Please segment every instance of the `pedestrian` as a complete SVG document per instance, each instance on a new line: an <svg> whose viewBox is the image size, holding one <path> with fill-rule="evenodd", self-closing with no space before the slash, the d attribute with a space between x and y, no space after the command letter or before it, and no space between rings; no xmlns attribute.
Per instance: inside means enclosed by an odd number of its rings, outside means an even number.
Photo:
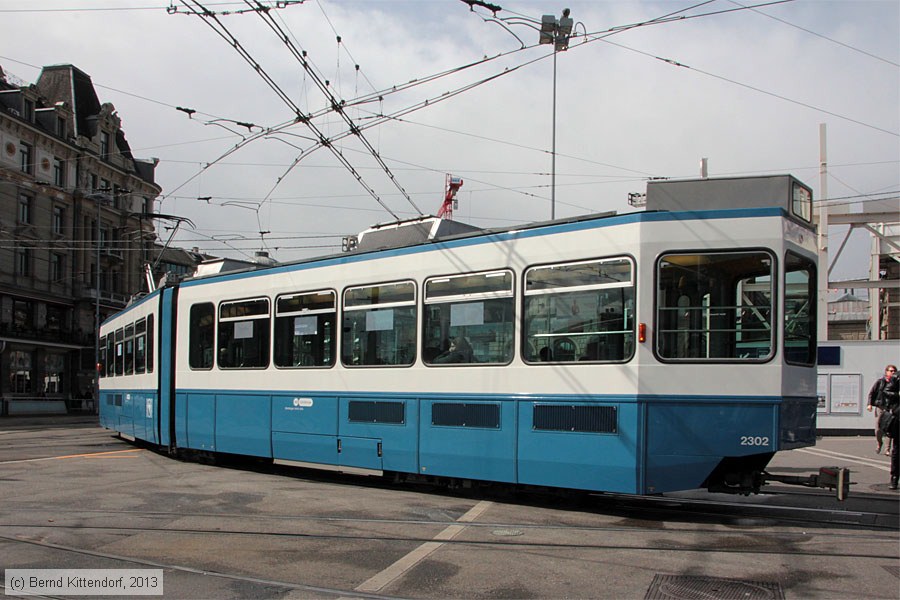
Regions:
<svg viewBox="0 0 900 600"><path fill-rule="evenodd" d="M875 422L876 454L880 454L883 447L884 433L880 426L880 419L888 404L898 404L898 391L900 391L900 382L897 375L897 369L895 365L890 364L885 367L884 376L878 379L873 385L869 393L867 411L872 412L874 409ZM887 441L887 448L884 455L890 455L892 447L897 446L897 441L889 437Z"/></svg>

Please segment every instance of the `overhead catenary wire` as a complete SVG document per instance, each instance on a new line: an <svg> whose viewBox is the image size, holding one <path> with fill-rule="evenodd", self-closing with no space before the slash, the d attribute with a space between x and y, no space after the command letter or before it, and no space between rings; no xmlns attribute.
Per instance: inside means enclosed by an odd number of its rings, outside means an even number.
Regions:
<svg viewBox="0 0 900 600"><path fill-rule="evenodd" d="M334 95L326 84L310 66L310 61L305 55L289 38L285 33L283 28L265 11L259 11L255 13L269 26L303 68L320 91L326 98L334 111L345 121L350 131L364 146L376 160L390 180L406 199L409 204L420 214L424 214L415 204L386 164L381 158L379 153L371 144L361 130L349 116L344 109L343 103ZM310 122L306 120L305 124L322 136ZM244 0L249 5L258 4L259 0ZM324 144L328 141L322 137L319 144ZM353 169L352 173L360 180L360 176ZM339 151L334 151L335 155L340 155ZM341 157L342 162L346 161Z"/></svg>
<svg viewBox="0 0 900 600"><path fill-rule="evenodd" d="M812 30L805 28L765 12L758 10L754 7L749 7L733 0L729 0L731 3L744 8L747 8L753 12L805 32L866 56L893 66L900 67L900 63L888 59L874 54L852 45L840 41Z"/></svg>
<svg viewBox="0 0 900 600"><path fill-rule="evenodd" d="M203 5L196 0L181 0L183 4L193 11L222 38L229 42L242 58L250 64L282 101L291 108L295 115L295 121L303 123L313 131L320 141L321 145L327 147L338 160L388 213L397 218L396 214L391 210L371 187L366 183L362 177L325 135L305 116L303 112L252 56L216 17L205 14ZM187 2L191 2L201 10L196 10ZM310 68L307 73L314 73ZM256 13L261 15L262 11Z"/></svg>

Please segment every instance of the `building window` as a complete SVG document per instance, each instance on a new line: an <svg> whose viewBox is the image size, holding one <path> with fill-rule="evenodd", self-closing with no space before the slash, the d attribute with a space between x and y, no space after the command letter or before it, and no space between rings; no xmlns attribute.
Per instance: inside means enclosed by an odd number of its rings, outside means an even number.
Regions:
<svg viewBox="0 0 900 600"><path fill-rule="evenodd" d="M52 231L54 234L61 235L64 233L64 227L65 209L61 206L54 206L52 209Z"/></svg>
<svg viewBox="0 0 900 600"><path fill-rule="evenodd" d="M31 276L32 250L29 248L18 248L16 251L16 275L26 277Z"/></svg>
<svg viewBox="0 0 900 600"><path fill-rule="evenodd" d="M110 147L110 133L101 130L100 139L100 153L101 157L105 159L109 157Z"/></svg>
<svg viewBox="0 0 900 600"><path fill-rule="evenodd" d="M54 157L53 164L54 184L59 187L65 187L66 183L65 161L57 157Z"/></svg>
<svg viewBox="0 0 900 600"><path fill-rule="evenodd" d="M18 212L18 222L21 224L32 224L32 214L33 198L30 194L20 193L19 197Z"/></svg>
<svg viewBox="0 0 900 600"><path fill-rule="evenodd" d="M57 135L60 137L65 138L67 133L66 128L66 120L61 117L57 117Z"/></svg>
<svg viewBox="0 0 900 600"><path fill-rule="evenodd" d="M22 394L31 393L32 389L33 370L31 353L23 351L9 351L10 360L9 369L12 393Z"/></svg>
<svg viewBox="0 0 900 600"><path fill-rule="evenodd" d="M47 353L44 358L43 381L43 385L42 390L44 394L61 394L63 391L62 383L64 379L65 361L65 355L51 353Z"/></svg>
<svg viewBox="0 0 900 600"><path fill-rule="evenodd" d="M90 187L92 192L94 192L98 190L98 185L99 179L97 174L90 174Z"/></svg>
<svg viewBox="0 0 900 600"><path fill-rule="evenodd" d="M25 98L27 99L23 99L23 117L26 121L30 122L34 121L35 108L35 104L33 100Z"/></svg>
<svg viewBox="0 0 900 600"><path fill-rule="evenodd" d="M47 312L46 321L46 328L48 331L59 332L63 330L65 326L67 313L66 309L60 306L52 304L47 304L46 308Z"/></svg>
<svg viewBox="0 0 900 600"><path fill-rule="evenodd" d="M61 254L53 253L50 260L50 271L51 281L56 282L61 282L64 278L65 255Z"/></svg>
<svg viewBox="0 0 900 600"><path fill-rule="evenodd" d="M33 146L21 141L19 149L21 171L28 174L33 174L34 170L33 159Z"/></svg>
<svg viewBox="0 0 900 600"><path fill-rule="evenodd" d="M31 301L16 299L13 302L13 324L16 329L26 329L31 328L33 321L33 305Z"/></svg>

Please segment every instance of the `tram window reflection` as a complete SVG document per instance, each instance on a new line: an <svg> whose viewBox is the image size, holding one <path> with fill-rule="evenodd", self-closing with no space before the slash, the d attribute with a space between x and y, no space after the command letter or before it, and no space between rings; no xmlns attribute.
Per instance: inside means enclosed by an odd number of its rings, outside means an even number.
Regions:
<svg viewBox="0 0 900 600"><path fill-rule="evenodd" d="M774 339L772 331L774 260L769 253L761 251L733 251L689 254L672 254L663 256L658 263L657 278L657 352L661 358L679 360L740 360L755 361L766 360L772 356Z"/></svg>
<svg viewBox="0 0 900 600"><path fill-rule="evenodd" d="M217 334L218 359L216 364L223 369L242 369L265 368L269 363L270 333L270 314L268 297L230 302L224 302L220 305Z"/></svg>
<svg viewBox="0 0 900 600"><path fill-rule="evenodd" d="M193 304L190 309L189 332L189 366L193 369L211 369L213 365L214 353L215 313L215 309L212 303Z"/></svg>
<svg viewBox="0 0 900 600"><path fill-rule="evenodd" d="M634 267L631 258L620 257L534 267L528 270L525 275L523 345L524 361L532 363L559 362L612 362L629 360L634 352L635 329L634 308Z"/></svg>
<svg viewBox="0 0 900 600"><path fill-rule="evenodd" d="M817 279L815 263L811 260L789 252L785 261L785 284L784 347L785 360L789 363L810 366L815 365L817 349L816 344L816 311Z"/></svg>
<svg viewBox="0 0 900 600"><path fill-rule="evenodd" d="M412 281L349 288L344 292L341 345L341 362L346 366L397 366L414 364L416 353L416 308L415 285Z"/></svg>
<svg viewBox="0 0 900 600"><path fill-rule="evenodd" d="M147 315L146 357L146 373L152 373L154 369L154 363L153 350L154 346L153 342L154 336L154 318L153 314Z"/></svg>
<svg viewBox="0 0 900 600"><path fill-rule="evenodd" d="M334 291L324 291L284 295L277 298L276 303L274 342L274 363L278 368L330 367L334 364L335 343L336 303Z"/></svg>
<svg viewBox="0 0 900 600"><path fill-rule="evenodd" d="M454 364L506 364L512 360L513 351L514 309L513 274L509 271L490 272L428 279L425 284L423 336L423 361L429 365Z"/></svg>

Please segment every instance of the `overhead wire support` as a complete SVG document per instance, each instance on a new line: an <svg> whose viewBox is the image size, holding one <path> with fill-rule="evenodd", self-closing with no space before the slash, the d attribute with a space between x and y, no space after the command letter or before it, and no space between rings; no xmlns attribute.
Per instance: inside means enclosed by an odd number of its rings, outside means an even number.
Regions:
<svg viewBox="0 0 900 600"><path fill-rule="evenodd" d="M263 79L276 94L295 114L298 118L293 122L301 122L312 130L315 135L319 138L321 146L327 147L341 163L389 214L398 219L397 215L385 204L373 189L364 182L362 177L340 152L334 148L332 141L323 134L310 120L304 116L303 112L266 72L262 67L219 20L213 15L208 15L209 11L197 0L180 0L183 4L197 16L203 17L204 22L233 47L238 53ZM278 25L272 21L264 18L268 11L260 10L255 12L262 17L278 35L317 83L321 86L321 81L315 73L296 52L296 48L292 45ZM411 204L413 203L406 192L400 188ZM237 149L242 144L238 144L229 154ZM195 5L196 9L187 2L191 1ZM369 144L370 152L375 150ZM259 136L250 136L255 140ZM251 6L250 2L245 2Z"/></svg>
<svg viewBox="0 0 900 600"><path fill-rule="evenodd" d="M329 87L310 66L308 61L301 50L296 47L282 28L266 11L258 11L257 15L267 24L301 65L338 115L342 118L350 129L351 133L357 137L370 153L392 182L412 207L416 210L419 215L424 215L420 208L416 205L406 190L399 183L387 164L383 161L378 152L371 144L362 133L360 129L346 113L343 109L343 104L331 91ZM260 5L259 0L244 0L247 6Z"/></svg>

